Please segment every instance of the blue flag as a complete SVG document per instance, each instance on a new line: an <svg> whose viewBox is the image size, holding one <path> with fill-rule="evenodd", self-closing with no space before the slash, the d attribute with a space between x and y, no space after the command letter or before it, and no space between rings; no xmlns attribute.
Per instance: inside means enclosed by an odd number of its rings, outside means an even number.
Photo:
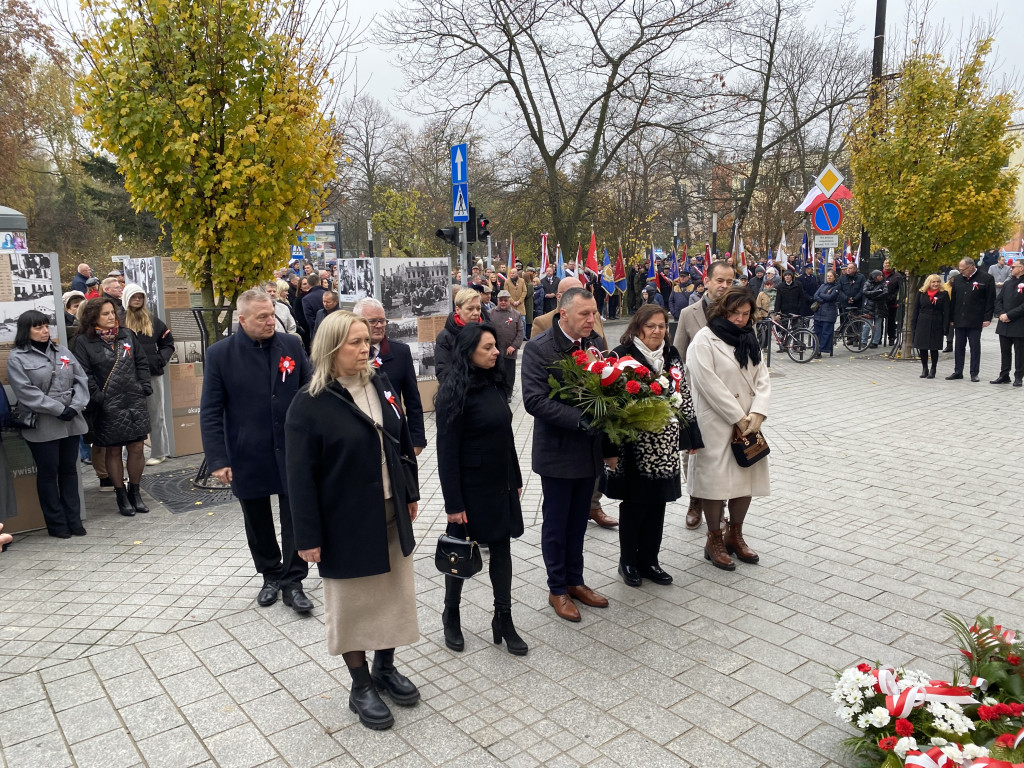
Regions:
<svg viewBox="0 0 1024 768"><path fill-rule="evenodd" d="M800 249L801 262L800 267L802 269L804 265L810 263L810 259L808 247L808 240L806 232L804 232Z"/></svg>
<svg viewBox="0 0 1024 768"><path fill-rule="evenodd" d="M607 248L604 248L604 254L603 265L601 275L601 285L608 295L614 295L616 288L613 270Z"/></svg>
<svg viewBox="0 0 1024 768"><path fill-rule="evenodd" d="M556 276L561 280L566 276L560 244L556 244L557 257L556 268Z"/></svg>
<svg viewBox="0 0 1024 768"><path fill-rule="evenodd" d="M678 279L679 275L679 266L676 252L674 248L672 249L671 256L669 276L674 281Z"/></svg>
<svg viewBox="0 0 1024 768"><path fill-rule="evenodd" d="M649 267L647 275L648 280L656 280L655 262L653 240L649 252Z"/></svg>

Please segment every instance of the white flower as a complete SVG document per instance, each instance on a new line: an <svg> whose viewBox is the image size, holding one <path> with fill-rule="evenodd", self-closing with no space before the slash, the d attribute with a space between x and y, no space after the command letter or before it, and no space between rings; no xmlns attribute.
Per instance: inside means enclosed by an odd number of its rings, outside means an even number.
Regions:
<svg viewBox="0 0 1024 768"><path fill-rule="evenodd" d="M919 749L915 737L904 737L899 739L894 748L894 751L901 760L905 760L907 751Z"/></svg>
<svg viewBox="0 0 1024 768"><path fill-rule="evenodd" d="M951 743L941 747L942 753L947 756L950 760L959 765L963 764L964 757L958 744Z"/></svg>
<svg viewBox="0 0 1024 768"><path fill-rule="evenodd" d="M931 741L931 746L937 746L941 747L946 745L950 742L940 737L934 737Z"/></svg>
<svg viewBox="0 0 1024 768"><path fill-rule="evenodd" d="M668 378L663 375L656 380L663 388L667 388L669 386L669 382Z"/></svg>
<svg viewBox="0 0 1024 768"><path fill-rule="evenodd" d="M864 714L859 716L857 720L857 727L862 730L866 730L869 726L868 719L868 715Z"/></svg>
<svg viewBox="0 0 1024 768"><path fill-rule="evenodd" d="M677 392L673 392L670 397L670 402L673 406L678 408L682 405L683 399L681 395Z"/></svg>
<svg viewBox="0 0 1024 768"><path fill-rule="evenodd" d="M975 760L989 756L989 749L973 744L969 743L964 745L963 746L963 757L965 761L970 760Z"/></svg>
<svg viewBox="0 0 1024 768"><path fill-rule="evenodd" d="M982 704L989 706L993 706L999 703L999 701L992 697L986 696L983 700Z"/></svg>
<svg viewBox="0 0 1024 768"><path fill-rule="evenodd" d="M848 723L852 723L855 715L857 714L856 711L849 707L842 707L836 710L836 715L842 720Z"/></svg>
<svg viewBox="0 0 1024 768"><path fill-rule="evenodd" d="M900 683L907 682L911 686L926 686L931 680L931 676L924 672L919 670L905 670L899 675L900 679Z"/></svg>
<svg viewBox="0 0 1024 768"><path fill-rule="evenodd" d="M875 707L867 716L868 721L874 728L883 728L887 726L891 719L890 715L885 707Z"/></svg>

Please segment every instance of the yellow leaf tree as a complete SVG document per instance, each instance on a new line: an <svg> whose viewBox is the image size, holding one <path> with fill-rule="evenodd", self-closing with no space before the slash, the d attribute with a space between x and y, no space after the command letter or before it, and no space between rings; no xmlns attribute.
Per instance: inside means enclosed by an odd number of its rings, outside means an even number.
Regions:
<svg viewBox="0 0 1024 768"><path fill-rule="evenodd" d="M917 51L904 62L890 89L878 87L864 112L855 119L851 140L851 164L854 197L873 242L888 248L890 259L895 269L910 272L909 293L912 297L923 277L1004 241L1010 231L1018 169L1006 167L1017 139L1006 133L1014 107L1014 94L992 90L985 78L985 61L992 47L990 38L975 41L960 61L951 66L940 54ZM909 333L904 334L904 358L909 356L911 340ZM904 327L909 330L913 301L909 302Z"/></svg>
<svg viewBox="0 0 1024 768"><path fill-rule="evenodd" d="M172 249L181 273L202 292L204 307L229 307L238 294L264 278L287 259L289 245L318 221L335 167L336 135L321 107L323 92L329 85L329 66L301 39L301 7L264 0L220 0L215 4L184 0L140 0L131 4L112 0L82 0L88 31L76 40L87 70L79 95L85 125L104 149L115 157L135 208L145 209L172 226Z"/></svg>

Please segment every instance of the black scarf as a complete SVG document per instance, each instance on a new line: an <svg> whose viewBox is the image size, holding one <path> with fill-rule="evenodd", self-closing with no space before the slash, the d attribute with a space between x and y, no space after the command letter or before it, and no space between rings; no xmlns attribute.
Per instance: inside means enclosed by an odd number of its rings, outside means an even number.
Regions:
<svg viewBox="0 0 1024 768"><path fill-rule="evenodd" d="M740 366L745 369L751 360L755 366L761 363L761 351L752 324L740 329L725 318L720 316L711 319L708 324L708 328L719 338L734 348L734 354Z"/></svg>

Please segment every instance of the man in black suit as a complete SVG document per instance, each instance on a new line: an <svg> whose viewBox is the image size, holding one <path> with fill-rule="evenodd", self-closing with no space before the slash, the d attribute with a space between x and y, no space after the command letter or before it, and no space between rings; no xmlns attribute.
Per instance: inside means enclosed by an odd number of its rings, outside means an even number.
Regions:
<svg viewBox="0 0 1024 768"><path fill-rule="evenodd" d="M542 550L550 593L549 601L558 616L570 621L580 621L580 615L573 598L591 607L606 607L609 601L585 585L583 577L583 544L595 482L602 469L602 436L579 409L559 399L550 399L549 366L576 350L591 347L606 349L603 340L593 331L597 310L595 300L584 288L568 289L560 298L558 319L550 328L537 335L526 345L522 365L522 392L526 411L535 417L531 466L541 477L543 496Z"/></svg>
<svg viewBox="0 0 1024 768"><path fill-rule="evenodd" d="M285 604L302 614L314 606L302 590L302 581L308 573L308 566L298 555L294 539L291 512L287 491L284 427L286 412L298 390L311 379L312 369L299 339L287 333L275 333L276 317L273 302L265 292L247 290L237 301L239 331L208 348L205 365L201 406L201 431L206 460L212 475L230 486L242 507L248 544L257 572L263 575L264 582L256 601L264 608L276 602L280 590ZM282 544L278 545L269 496L278 495Z"/></svg>
<svg viewBox="0 0 1024 768"><path fill-rule="evenodd" d="M949 380L962 379L967 344L970 343L970 374L972 382L979 382L981 343L981 330L989 325L995 308L995 283L992 275L977 269L974 258L966 257L960 261L958 268L961 273L951 281L951 324L954 330L954 372L945 378Z"/></svg>
<svg viewBox="0 0 1024 768"><path fill-rule="evenodd" d="M397 392L398 403L400 407L404 406L415 453L418 457L427 443L425 432L423 411L412 354L409 346L403 342L387 338L385 309L381 303L370 296L356 302L352 311L370 322L371 340L370 359L377 368L385 373Z"/></svg>
<svg viewBox="0 0 1024 768"><path fill-rule="evenodd" d="M551 312L555 310L557 306L557 289L559 280L555 277L553 267L549 265L546 270L544 276L540 282L544 297L543 302L542 312L537 312L535 307L535 314L543 314Z"/></svg>
<svg viewBox="0 0 1024 768"><path fill-rule="evenodd" d="M997 298L994 311L999 320L996 330L1000 343L1001 359L1000 374L991 384L1010 383L1011 355L1015 356L1013 386L1020 387L1024 384L1024 259L1016 259L1011 268L1010 277L1004 281Z"/></svg>

